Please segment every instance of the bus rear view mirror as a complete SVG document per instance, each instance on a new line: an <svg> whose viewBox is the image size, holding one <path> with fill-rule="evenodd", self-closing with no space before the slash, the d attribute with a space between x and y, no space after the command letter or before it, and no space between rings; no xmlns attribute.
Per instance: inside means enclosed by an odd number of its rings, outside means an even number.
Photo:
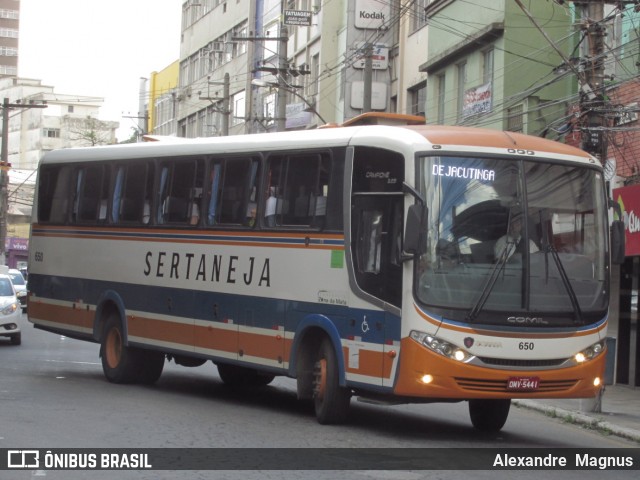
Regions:
<svg viewBox="0 0 640 480"><path fill-rule="evenodd" d="M427 207L421 204L414 204L409 207L406 219L405 227L404 244L403 251L411 256L406 258L414 258L412 256L424 254L426 250L422 233L425 228L427 216Z"/></svg>
<svg viewBox="0 0 640 480"><path fill-rule="evenodd" d="M611 225L611 263L619 265L625 262L625 226L623 221L619 220L614 220Z"/></svg>

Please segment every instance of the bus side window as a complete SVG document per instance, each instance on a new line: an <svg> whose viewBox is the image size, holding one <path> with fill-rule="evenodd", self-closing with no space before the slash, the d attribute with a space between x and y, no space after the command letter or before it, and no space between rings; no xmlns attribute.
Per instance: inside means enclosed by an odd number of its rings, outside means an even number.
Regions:
<svg viewBox="0 0 640 480"><path fill-rule="evenodd" d="M70 198L69 193L72 189L72 171L73 167L56 165L43 167L39 175L38 208L38 221L45 223L64 223L67 219Z"/></svg>
<svg viewBox="0 0 640 480"><path fill-rule="evenodd" d="M269 169L267 191L267 196L264 215L266 227L285 226L312 227L317 228L323 226L327 210L327 197L328 193L330 157L324 153L307 153L298 155L272 156L269 160Z"/></svg>
<svg viewBox="0 0 640 480"><path fill-rule="evenodd" d="M183 158L167 162L162 166L160 181L160 197L158 223L167 223L190 224L192 213L196 212L195 203L196 205L199 219L200 199L195 192L202 192L202 172L204 163L202 159L191 159Z"/></svg>
<svg viewBox="0 0 640 480"><path fill-rule="evenodd" d="M208 203L206 219L207 225L227 224L252 226L254 222L256 209L256 182L258 166L258 160L239 157L216 160L210 171L207 189Z"/></svg>
<svg viewBox="0 0 640 480"><path fill-rule="evenodd" d="M100 203L103 196L102 192L105 185L105 167L102 165L92 165L84 168L78 171L76 196L74 202L73 220L77 222L93 222L98 219Z"/></svg>
<svg viewBox="0 0 640 480"><path fill-rule="evenodd" d="M132 163L119 167L116 185L114 191L113 208L119 209L111 214L115 219L122 223L149 223L144 221L144 215L145 201L149 212L149 205L148 194L153 175L153 165L145 162L141 163ZM121 170L124 172L121 178L119 174Z"/></svg>

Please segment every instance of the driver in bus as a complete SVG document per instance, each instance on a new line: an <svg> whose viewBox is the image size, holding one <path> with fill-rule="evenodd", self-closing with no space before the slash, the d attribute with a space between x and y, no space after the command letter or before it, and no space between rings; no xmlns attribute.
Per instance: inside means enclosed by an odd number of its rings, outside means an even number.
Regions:
<svg viewBox="0 0 640 480"><path fill-rule="evenodd" d="M494 247L494 255L495 261L499 261L504 253L506 256L507 261L512 257L514 253L523 253L522 230L522 224L523 220L521 215L516 215L511 219L508 232L497 240ZM540 250L533 240L529 239L529 252L534 253Z"/></svg>

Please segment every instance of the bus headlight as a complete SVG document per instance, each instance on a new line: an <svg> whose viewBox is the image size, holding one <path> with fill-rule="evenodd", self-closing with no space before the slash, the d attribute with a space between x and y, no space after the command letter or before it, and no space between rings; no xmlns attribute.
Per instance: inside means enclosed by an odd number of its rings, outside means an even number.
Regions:
<svg viewBox="0 0 640 480"><path fill-rule="evenodd" d="M459 361L464 363L469 361L474 357L471 354L451 343L431 335L429 335L423 332L415 331L410 331L410 337L417 342L433 351L453 360Z"/></svg>
<svg viewBox="0 0 640 480"><path fill-rule="evenodd" d="M593 359L600 355L604 349L604 341L599 341L574 355L574 359L576 363L583 363Z"/></svg>

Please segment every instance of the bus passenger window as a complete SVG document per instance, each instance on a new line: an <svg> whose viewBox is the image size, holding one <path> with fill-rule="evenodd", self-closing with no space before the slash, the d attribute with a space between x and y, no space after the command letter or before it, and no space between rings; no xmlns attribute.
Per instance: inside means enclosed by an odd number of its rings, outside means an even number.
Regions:
<svg viewBox="0 0 640 480"><path fill-rule="evenodd" d="M100 202L103 196L103 189L107 188L105 185L107 178L104 167L100 165L85 168L78 172L76 197L74 201L74 220L78 222L93 222L97 220L99 212Z"/></svg>
<svg viewBox="0 0 640 480"><path fill-rule="evenodd" d="M72 182L71 175L73 166L51 166L43 167L39 174L38 189L38 221L45 223L64 223L67 218L70 198L69 193L72 188Z"/></svg>
<svg viewBox="0 0 640 480"><path fill-rule="evenodd" d="M325 154L308 154L273 156L269 159L269 167L266 204L264 214L266 227L285 226L312 227L317 228L323 226L326 213L326 203L328 190L330 157Z"/></svg>
<svg viewBox="0 0 640 480"><path fill-rule="evenodd" d="M251 215L255 215L256 206L255 193L255 186L258 162L245 158L228 158L213 161L216 163L211 167L207 188L208 204L206 214L206 225L230 224L235 225L253 225Z"/></svg>
<svg viewBox="0 0 640 480"><path fill-rule="evenodd" d="M168 162L162 167L160 179L160 197L158 221L164 223L191 224L192 216L196 211L194 204L200 202L198 195L202 194L203 172L204 163L202 159L193 159L183 158ZM199 218L199 205L198 204L197 214Z"/></svg>

